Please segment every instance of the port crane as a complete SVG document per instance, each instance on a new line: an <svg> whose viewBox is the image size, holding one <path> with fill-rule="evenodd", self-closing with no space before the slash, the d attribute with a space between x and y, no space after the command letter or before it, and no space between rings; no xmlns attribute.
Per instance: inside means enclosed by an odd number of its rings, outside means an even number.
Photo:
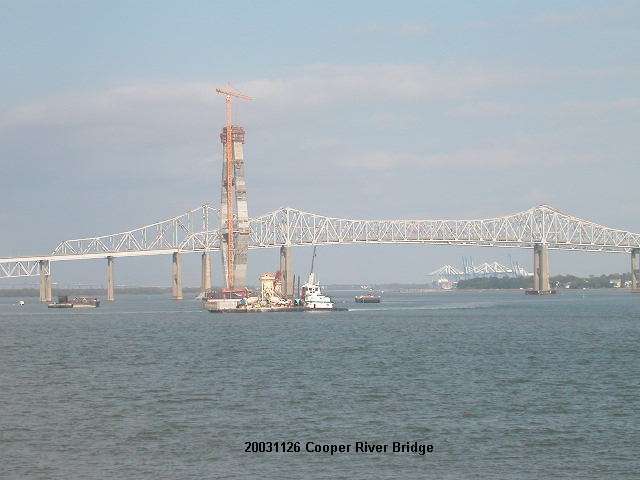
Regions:
<svg viewBox="0 0 640 480"><path fill-rule="evenodd" d="M226 160L225 182L226 188L226 223L227 231L226 235L227 243L227 253L226 258L227 276L226 280L227 288L232 291L235 287L234 283L234 258L235 254L234 235L234 193L232 187L234 183L234 166L235 160L234 155L233 136L232 113L232 99L236 98L244 100L251 100L253 98L234 89L229 85L224 88L215 88L218 94L224 95L225 99L226 135L226 148L225 152Z"/></svg>

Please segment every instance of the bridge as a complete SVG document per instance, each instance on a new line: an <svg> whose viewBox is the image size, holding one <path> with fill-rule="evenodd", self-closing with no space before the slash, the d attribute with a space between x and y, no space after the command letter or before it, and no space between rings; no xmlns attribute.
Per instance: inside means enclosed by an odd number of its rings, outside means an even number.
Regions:
<svg viewBox="0 0 640 480"><path fill-rule="evenodd" d="M249 249L280 248L281 262L284 271L292 271L292 248L297 246L359 244L418 244L521 248L534 249L534 284L538 290L549 290L548 250L566 250L630 254L632 262L632 288L637 288L640 277L640 234L605 226L567 214L550 206L541 205L521 212L492 218L460 220L446 219L415 220L411 219L385 220L368 220L331 217L290 208L284 208L249 219ZM220 211L209 204L205 204L169 219L119 233L61 241L48 254L0 259L0 278L40 276L42 301L51 301L51 264L57 262L103 258L107 260L107 298L113 300L113 260L119 257L168 255L172 257L172 284L174 298L182 298L181 254L200 253L202 257L202 291L211 289L211 267L210 252L219 251L223 240L223 230L220 226Z"/></svg>
<svg viewBox="0 0 640 480"><path fill-rule="evenodd" d="M379 244L412 244L522 248L533 249L534 293L550 293L548 250L555 249L631 254L632 289L637 289L640 278L640 234L605 226L567 214L548 205L540 205L521 212L491 218L462 220L442 219L418 220L407 219L377 220L346 219L307 212L287 207L252 218L248 216L244 153L245 129L232 123L232 98L251 99L229 87L216 91L226 97L226 124L220 135L222 147L222 172L220 209L206 204L165 220L119 233L60 241L48 254L0 259L0 278L40 276L40 301L51 302L52 265L56 262L104 258L107 262L107 300L114 300L114 260L119 257L170 255L172 259L171 285L174 298L182 299L182 254L198 252L202 257L201 288L203 292L211 290L211 252L220 251L226 288L223 294L245 293L248 250L260 248L280 248L280 267L286 296L293 297L293 247L310 245Z"/></svg>

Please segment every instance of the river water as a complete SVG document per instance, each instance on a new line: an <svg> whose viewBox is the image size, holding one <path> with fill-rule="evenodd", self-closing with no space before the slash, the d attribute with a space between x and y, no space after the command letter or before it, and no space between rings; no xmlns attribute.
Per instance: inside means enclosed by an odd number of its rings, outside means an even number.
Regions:
<svg viewBox="0 0 640 480"><path fill-rule="evenodd" d="M620 291L580 291L542 298L525 296L522 292L443 292L418 296L387 295L380 305L354 305L346 293L341 298L356 311L330 313L217 315L202 311L195 299L176 302L163 296L125 295L94 310L48 310L33 299L24 307L15 306L16 299L0 298L0 478L16 479L311 478L395 478L482 479L600 478L638 479L640 472L640 296ZM433 445L432 453L353 453L353 443L390 444L394 441ZM245 453L245 442L300 442L301 452ZM306 444L352 444L351 452L334 454L305 452Z"/></svg>

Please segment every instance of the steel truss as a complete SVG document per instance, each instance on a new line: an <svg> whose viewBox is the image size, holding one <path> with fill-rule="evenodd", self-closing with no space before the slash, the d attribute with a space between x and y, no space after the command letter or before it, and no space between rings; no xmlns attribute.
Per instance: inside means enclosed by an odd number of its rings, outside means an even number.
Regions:
<svg viewBox="0 0 640 480"><path fill-rule="evenodd" d="M323 216L290 208L284 208L251 220L251 246L255 248L288 245L371 243L462 245L532 248L534 244L546 244L549 248L601 252L630 252L631 248L640 248L640 234L607 227L569 215L547 205L541 205L525 211L500 217L469 220L355 220Z"/></svg>
<svg viewBox="0 0 640 480"><path fill-rule="evenodd" d="M567 214L547 205L541 205L519 213L493 218L465 220L357 220L324 216L290 208L283 208L250 220L250 249L284 246L359 244L420 244L531 248L536 244L545 244L551 249L557 249L599 252L628 253L633 248L640 248L640 234L608 227ZM58 261L125 256L159 255L177 252L198 252L220 250L219 211L206 204L176 217L132 230L115 234L64 241L58 244L51 254L41 256L6 258L0 258L0 278L39 275L38 260Z"/></svg>
<svg viewBox="0 0 640 480"><path fill-rule="evenodd" d="M14 278L21 277L36 276L41 273L41 263L37 260L18 260L16 261L12 261L5 263L0 263L0 278ZM42 262L42 273L46 275L50 274L50 262Z"/></svg>
<svg viewBox="0 0 640 480"><path fill-rule="evenodd" d="M125 232L102 236L68 240L59 243L53 251L53 256L66 255L85 255L111 253L138 252L173 251L181 249L182 245L190 239L193 244L196 240L192 238L194 233L209 231L213 221L217 227L219 216L219 210L212 208L208 203L202 206L166 220Z"/></svg>

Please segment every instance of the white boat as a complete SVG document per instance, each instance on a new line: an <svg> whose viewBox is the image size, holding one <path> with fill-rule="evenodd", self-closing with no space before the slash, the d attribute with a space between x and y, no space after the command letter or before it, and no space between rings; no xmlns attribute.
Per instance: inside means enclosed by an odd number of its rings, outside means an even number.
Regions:
<svg viewBox="0 0 640 480"><path fill-rule="evenodd" d="M310 272L308 280L302 287L302 298L305 308L310 310L317 309L335 309L330 297L322 294L321 289L318 283L314 272Z"/></svg>

